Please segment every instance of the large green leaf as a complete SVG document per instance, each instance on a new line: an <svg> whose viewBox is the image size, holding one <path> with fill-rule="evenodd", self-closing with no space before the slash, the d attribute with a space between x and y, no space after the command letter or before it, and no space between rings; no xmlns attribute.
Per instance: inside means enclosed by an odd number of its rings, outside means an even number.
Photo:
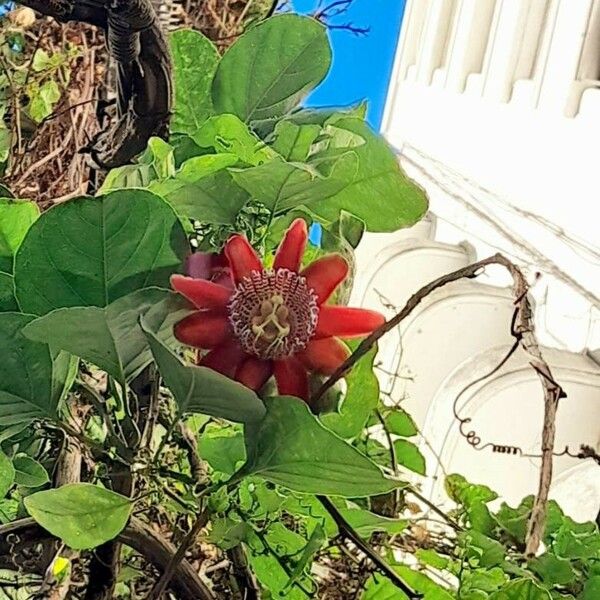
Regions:
<svg viewBox="0 0 600 600"><path fill-rule="evenodd" d="M254 198L261 202L277 215L303 205L307 206L312 210L337 194L351 184L357 168L357 157L352 151L318 166L304 163L290 163L278 158L252 168L241 170L232 170L232 175L237 184L243 188Z"/></svg>
<svg viewBox="0 0 600 600"><path fill-rule="evenodd" d="M404 174L394 153L382 137L373 132L365 122L360 119L351 117L336 118L329 127L333 130L329 147L317 155L321 158L332 158L348 151L349 140L358 136L365 141L360 146L352 142L352 150L358 157L358 168L349 185L337 194L311 206L311 210L326 220L335 221L341 210L345 210L361 218L365 223L369 231L388 232L411 226L423 217L428 207L428 202L425 192Z"/></svg>
<svg viewBox="0 0 600 600"><path fill-rule="evenodd" d="M165 193L165 197L179 215L206 223L223 224L233 224L239 212L249 199L248 194L234 182L230 174L223 169L213 174L203 177L197 181L181 186L177 186ZM227 154L222 156L231 157L232 155Z"/></svg>
<svg viewBox="0 0 600 600"><path fill-rule="evenodd" d="M31 339L49 344L53 348L64 350L94 364L123 384L135 378L153 359L146 338L139 325L139 318L144 315L153 325L161 340L168 341L173 339L172 326L188 312L187 305L180 296L168 290L156 288L147 288L124 296L104 308L94 307L74 307L55 310L35 320L25 328L24 334Z"/></svg>
<svg viewBox="0 0 600 600"><path fill-rule="evenodd" d="M209 368L192 365L184 365L181 361L159 338L146 320L142 320L142 326L161 374L176 400L181 414L192 413L200 413L222 418L237 422L254 422L259 420L265 415L265 408L259 397L250 389Z"/></svg>
<svg viewBox="0 0 600 600"><path fill-rule="evenodd" d="M13 484L15 479L15 469L11 460L0 450L0 500L4 498Z"/></svg>
<svg viewBox="0 0 600 600"><path fill-rule="evenodd" d="M290 121L280 121L275 128L274 135L274 140L272 144L273 149L281 155L286 160L291 162L298 161L303 162L307 160L313 144L321 133L321 126L316 124L299 125Z"/></svg>
<svg viewBox="0 0 600 600"><path fill-rule="evenodd" d="M324 25L311 18L294 15L282 15L267 19L261 24L246 31L228 50L220 61L212 88L212 97L217 112L234 114L246 122L260 121L283 115L297 105L307 93L323 80L329 69L331 61L331 50Z"/></svg>
<svg viewBox="0 0 600 600"><path fill-rule="evenodd" d="M378 381L373 371L373 367L377 349L373 348L370 352L357 363L346 378L347 388L346 394L338 412L325 414L321 418L326 427L330 429L342 438L353 438L362 431L370 416L377 406L379 401L379 386ZM353 350L358 346L357 342L352 344Z"/></svg>
<svg viewBox="0 0 600 600"><path fill-rule="evenodd" d="M230 166L235 165L238 161L238 157L233 154L208 154L190 158L184 162L173 176L162 180L156 180L150 183L148 187L149 190L165 198L173 204L177 204L181 199L187 196L193 198L194 196L194 185L204 178L214 174ZM191 185L191 190L184 190Z"/></svg>
<svg viewBox="0 0 600 600"><path fill-rule="evenodd" d="M552 600L551 594L537 584L531 579L522 579L520 580L512 581L500 590L495 592L489 596L489 600Z"/></svg>
<svg viewBox="0 0 600 600"><path fill-rule="evenodd" d="M5 198L0 198L0 270L11 274L13 270L13 258L28 230L39 216L39 208L35 203L27 201L13 200Z"/></svg>
<svg viewBox="0 0 600 600"><path fill-rule="evenodd" d="M130 516L132 505L131 500L119 494L95 485L84 483L66 485L60 488L35 493L25 498L25 506L30 515L45 529L60 539L71 548L81 550L93 548L113 539L123 530Z"/></svg>
<svg viewBox="0 0 600 600"><path fill-rule="evenodd" d="M0 314L0 427L5 427L19 423L25 423L37 418L51 418L55 416L58 403L63 392L70 366L68 358L51 352L46 344L33 341L23 335L22 329L35 318L34 316L8 312Z"/></svg>
<svg viewBox="0 0 600 600"><path fill-rule="evenodd" d="M253 474L300 492L355 497L361 497L385 493L405 484L385 477L380 469L364 455L323 426L311 412L307 404L293 397L274 397L266 400L267 414L258 427L246 427L246 437L248 461L241 471L243 475Z"/></svg>
<svg viewBox="0 0 600 600"><path fill-rule="evenodd" d="M185 233L175 213L160 197L143 190L120 190L99 198L81 198L56 206L42 215L29 231L17 254L15 262L15 282L17 298L23 311L43 315L57 308L77 306L92 306L103 307L133 291L151 286L168 287L170 274L179 271L189 248Z"/></svg>
<svg viewBox="0 0 600 600"><path fill-rule="evenodd" d="M202 148L213 148L215 152L233 154L241 161L250 165L257 165L277 156L277 153L268 146L250 130L248 126L233 114L222 114L210 118L203 124L197 134L193 136L194 141Z"/></svg>
<svg viewBox="0 0 600 600"><path fill-rule="evenodd" d="M173 33L170 38L170 45L173 58L175 86L175 102L174 113L170 123L171 131L186 133L193 135L210 115L214 113L210 92L213 77L217 67L219 56L217 49L210 40L198 32L190 30L181 30Z"/></svg>
<svg viewBox="0 0 600 600"><path fill-rule="evenodd" d="M14 285L13 276L8 273L0 272L0 312L15 311L19 310L14 291Z"/></svg>

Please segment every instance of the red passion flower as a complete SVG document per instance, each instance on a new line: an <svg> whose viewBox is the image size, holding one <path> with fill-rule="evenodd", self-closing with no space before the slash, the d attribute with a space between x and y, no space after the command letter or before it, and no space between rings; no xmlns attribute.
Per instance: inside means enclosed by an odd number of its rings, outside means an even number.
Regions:
<svg viewBox="0 0 600 600"><path fill-rule="evenodd" d="M308 400L309 392L308 373L332 374L349 355L349 350L340 338L363 337L384 323L384 317L375 311L325 304L348 273L348 264L340 255L334 254L320 258L300 271L301 261L307 242L307 228L303 219L297 219L288 229L277 251L272 269L265 269L258 255L243 235L230 236L223 251L229 267L219 264L220 258L199 257L196 262L202 266L195 272L202 278L174 275L171 280L173 288L189 300L198 310L175 325L175 337L184 344L209 351L199 359L199 364L213 369L257 391L274 375L279 393ZM188 262L188 272L194 273Z"/></svg>

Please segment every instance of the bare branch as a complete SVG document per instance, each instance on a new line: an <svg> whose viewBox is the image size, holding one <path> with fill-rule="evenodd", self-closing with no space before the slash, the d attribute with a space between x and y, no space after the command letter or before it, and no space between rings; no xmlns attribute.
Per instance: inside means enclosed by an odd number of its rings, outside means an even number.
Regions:
<svg viewBox="0 0 600 600"><path fill-rule="evenodd" d="M529 522L526 540L526 555L530 556L536 553L542 539L545 526L547 504L552 475L556 424L556 416L559 400L567 396L564 391L554 379L549 366L544 359L535 336L532 310L528 295L528 284L521 270L516 265L499 253L453 272L442 276L426 285L410 297L402 310L393 318L365 339L356 350L317 391L311 399L311 405L315 406L326 392L351 370L358 360L368 353L381 337L397 327L402 321L408 317L423 300L434 291L460 279L477 277L486 266L498 265L508 270L513 280L513 292L516 310L512 333L522 349L530 359L530 364L540 379L544 394L544 417L542 437L542 461L540 472L538 491Z"/></svg>

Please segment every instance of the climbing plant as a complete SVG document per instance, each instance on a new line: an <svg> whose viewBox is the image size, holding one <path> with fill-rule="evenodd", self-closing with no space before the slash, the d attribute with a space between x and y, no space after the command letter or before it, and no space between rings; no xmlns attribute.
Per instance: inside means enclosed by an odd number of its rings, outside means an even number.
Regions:
<svg viewBox="0 0 600 600"><path fill-rule="evenodd" d="M353 252L364 232L391 232L417 223L427 210L426 194L403 173L391 149L364 121L364 105L333 109L303 109L302 100L328 75L332 53L324 26L312 19L287 13L251 27L220 56L212 42L193 30L180 30L170 37L176 100L168 139L153 138L136 162L110 170L96 197L79 197L40 214L35 203L6 197L0 201L0 562L6 594L96 598L224 598L407 598L488 600L596 599L600 592L600 536L596 525L575 523L554 502L548 505L541 551L534 556L524 553L533 498L513 508L496 502L496 492L452 474L445 483L454 508L446 512L428 505L413 481L426 470L416 440L419 433L409 414L382 396L374 372L376 339L387 327L378 313L345 307L353 276Z"/></svg>

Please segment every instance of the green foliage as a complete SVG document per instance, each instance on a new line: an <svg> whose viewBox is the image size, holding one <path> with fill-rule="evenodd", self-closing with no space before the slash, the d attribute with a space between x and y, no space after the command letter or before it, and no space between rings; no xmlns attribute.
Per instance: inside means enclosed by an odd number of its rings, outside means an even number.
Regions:
<svg viewBox="0 0 600 600"><path fill-rule="evenodd" d="M125 190L113 192L100 198L82 198L55 207L43 214L29 230L17 254L15 262L15 278L16 294L23 311L41 315L58 308L82 306L106 307L112 302L129 293L150 286L169 287L169 276L180 269L187 250L185 234L175 214L159 197L143 190Z"/></svg>
<svg viewBox="0 0 600 600"><path fill-rule="evenodd" d="M174 341L172 326L189 311L182 298L171 291L157 288L145 288L122 297L103 308L93 307L72 307L55 310L29 324L23 332L31 339L49 344L52 348L63 350L92 363L113 377L124 386L138 375L153 359L144 334L139 324L142 315L157 328L157 335L164 341Z"/></svg>
<svg viewBox="0 0 600 600"><path fill-rule="evenodd" d="M15 481L15 469L12 461L4 453L0 451L0 499L4 498Z"/></svg>
<svg viewBox="0 0 600 600"><path fill-rule="evenodd" d="M42 486L49 482L49 476L45 468L37 461L26 455L18 455L13 460L13 465L15 472L15 483L21 486L31 488L37 488Z"/></svg>
<svg viewBox="0 0 600 600"><path fill-rule="evenodd" d="M230 47L219 63L212 88L213 103L217 112L234 114L246 122L263 121L282 116L296 106L327 74L331 60L331 51L324 25L315 20L295 15L284 15L268 20L249 30Z"/></svg>
<svg viewBox="0 0 600 600"><path fill-rule="evenodd" d="M94 548L116 537L124 529L132 509L132 502L127 498L111 491L95 485L81 483L66 485L57 489L38 492L25 498L25 506L30 515L43 527L73 549L80 550Z"/></svg>
<svg viewBox="0 0 600 600"><path fill-rule="evenodd" d="M180 360L143 321L142 326L155 359L166 384L174 395L180 415L197 412L240 422L252 422L261 419L265 412L263 403L254 392L242 385L208 368L188 365L184 365Z"/></svg>
<svg viewBox="0 0 600 600"><path fill-rule="evenodd" d="M35 203L10 199L0 199L0 271L7 273L12 273L14 256L22 242L28 230L37 219L39 215L39 209Z"/></svg>
<svg viewBox="0 0 600 600"><path fill-rule="evenodd" d="M0 428L20 423L27 423L37 418L55 418L58 404L63 393L69 370L69 364L63 355L51 350L46 344L33 341L23 335L23 330L35 317L28 315L8 312L0 314L0 338L3 342L0 346Z"/></svg>
<svg viewBox="0 0 600 600"><path fill-rule="evenodd" d="M273 397L265 400L267 415L257 428L247 428L246 433L248 461L241 471L245 475L254 474L273 482L301 492L327 494L349 497L366 496L385 493L405 484L386 478L377 466L351 446L320 424L303 401L290 397Z"/></svg>
<svg viewBox="0 0 600 600"><path fill-rule="evenodd" d="M171 123L171 130L176 133L195 134L210 115L214 113L210 93L212 81L218 62L218 53L215 47L209 40L199 33L191 30L181 30L175 32L171 35L170 42L174 65L175 87L175 102L174 113Z"/></svg>
<svg viewBox="0 0 600 600"><path fill-rule="evenodd" d="M250 27L220 58L213 44L196 31L177 31L170 38L175 74L175 104L170 140L153 138L137 161L109 172L96 198L84 197L54 207L41 215L34 203L11 199L9 190L0 189L0 520L10 522L28 513L43 527L76 551L94 548L118 536L132 514L133 501L110 490L121 471L135 478L139 518L172 530L174 542L199 513L207 523L202 540L216 557L234 556L257 577L262 597L298 600L319 597L323 568L342 569L358 545L342 546L341 519L379 553L407 584L429 600L595 600L600 596L600 534L596 525L576 523L550 502L542 554L530 559L523 555L532 497L515 507L497 503L500 493L455 474L446 479L446 491L455 507L447 513L453 528L419 515L400 473L425 474L425 460L419 450L418 428L408 413L382 398L374 370L377 350L373 348L315 405L290 397L270 397L271 381L257 393L211 369L194 364L203 353L176 346L172 326L192 309L190 303L170 290L170 275L181 272L192 250L219 251L232 232L244 233L268 266L288 225L297 217L322 226L321 244L307 248L306 263L334 251L343 255L353 273L354 251L366 231L390 232L417 223L428 207L424 192L404 175L390 146L364 123L365 106L322 110L299 108L299 103L326 76L332 59L326 29L314 19L286 14ZM15 81L32 93L23 113L36 122L49 116L63 90L56 77L63 73L71 52L49 55L40 48L33 57L31 82ZM86 459L82 483L52 489L50 478L67 435L78 437ZM362 600L406 599L394 583L364 562L358 567L366 578ZM116 598L136 597L137 555L126 548ZM331 300L344 305L352 287L352 275ZM52 573L64 578L69 566L59 559ZM0 162L10 145L0 128ZM312 377L313 391L324 382L321 376ZM349 344L356 352L360 339Z"/></svg>

